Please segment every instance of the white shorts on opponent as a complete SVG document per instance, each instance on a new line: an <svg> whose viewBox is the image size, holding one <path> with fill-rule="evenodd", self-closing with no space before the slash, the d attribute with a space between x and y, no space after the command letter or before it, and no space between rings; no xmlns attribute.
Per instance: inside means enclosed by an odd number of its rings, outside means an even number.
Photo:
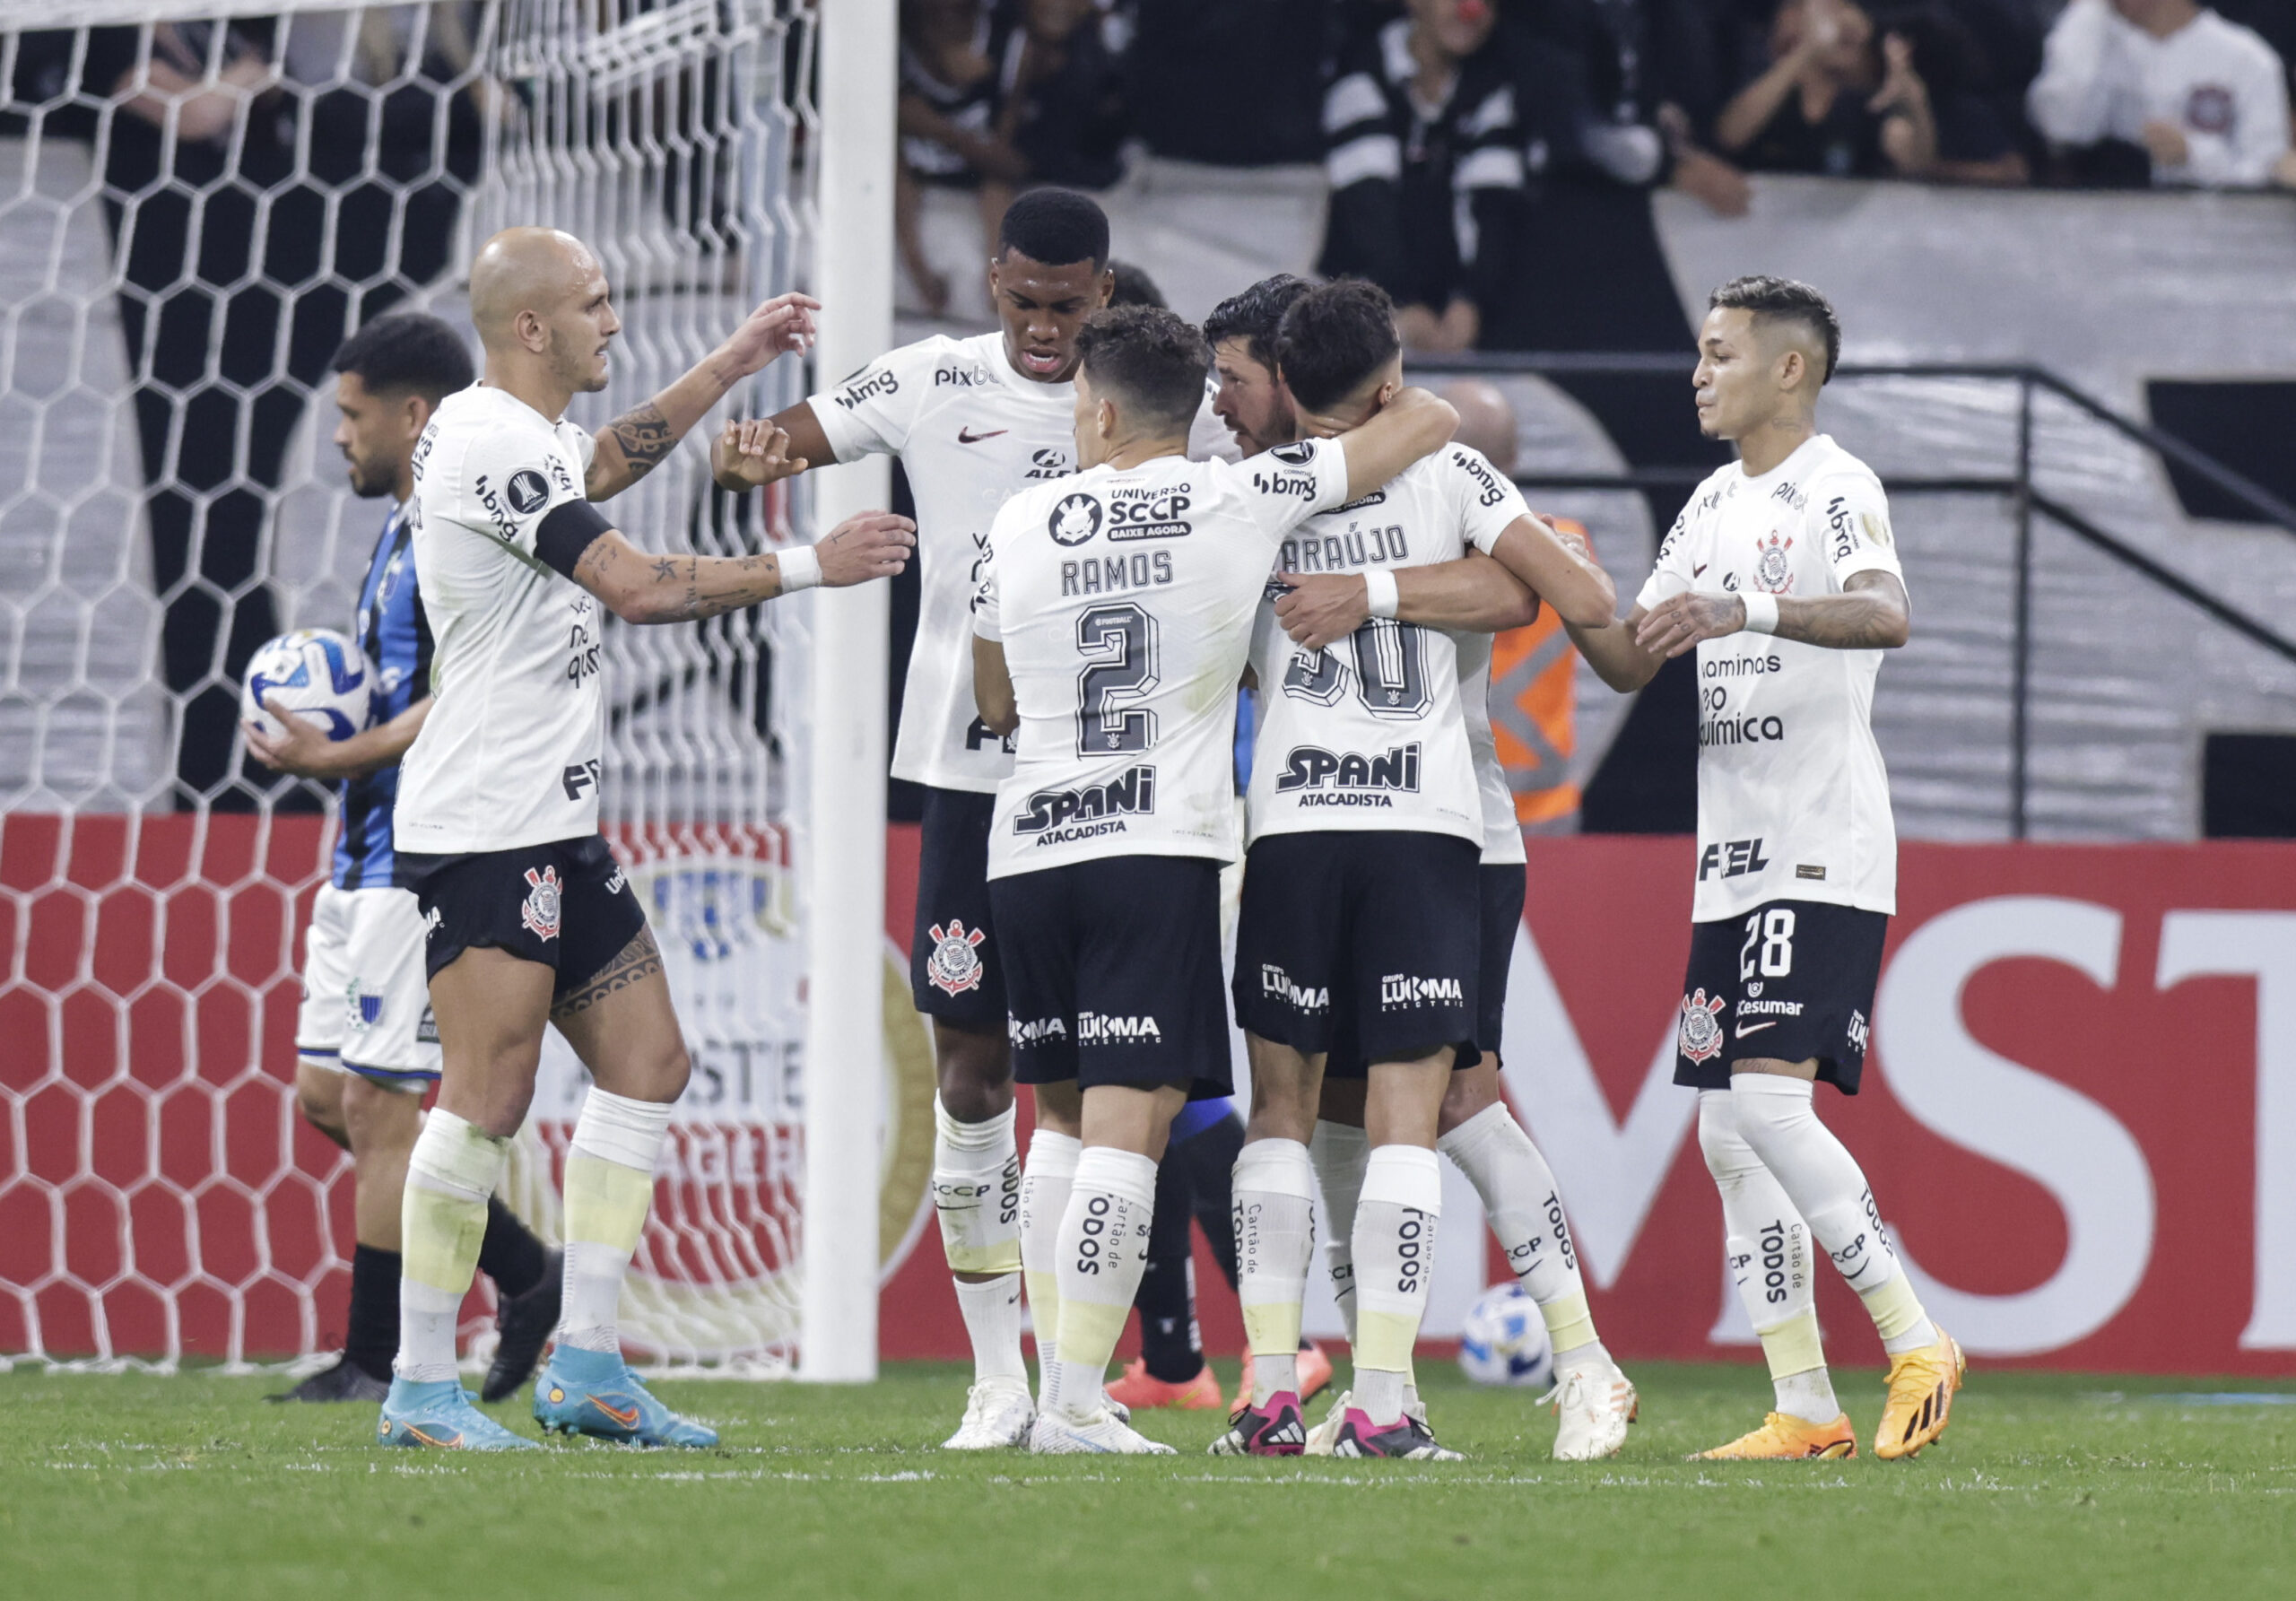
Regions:
<svg viewBox="0 0 2296 1601"><path fill-rule="evenodd" d="M422 919L413 892L387 887L344 891L329 884L318 889L304 942L303 988L296 1039L299 1057L317 1067L350 1072L418 1093L439 1077L441 1051L428 996Z"/></svg>

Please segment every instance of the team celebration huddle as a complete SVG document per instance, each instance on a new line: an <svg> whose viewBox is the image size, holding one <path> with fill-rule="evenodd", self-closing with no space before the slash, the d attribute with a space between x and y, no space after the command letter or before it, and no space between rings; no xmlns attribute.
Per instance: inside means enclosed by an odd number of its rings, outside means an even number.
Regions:
<svg viewBox="0 0 2296 1601"><path fill-rule="evenodd" d="M710 441L718 485L735 492L874 452L900 457L918 509L855 515L809 544L739 557L663 556L610 507L745 379L813 342L814 300L770 300L685 376L593 436L563 419L573 396L607 388L620 320L605 272L579 239L536 227L496 235L470 268L478 374L454 328L417 314L372 321L335 359L342 446L358 493L391 500L354 627L389 692L386 717L345 741L270 705L247 735L271 766L344 784L335 871L307 934L298 1091L356 1163L358 1241L346 1354L306 1398L379 1401L378 1442L406 1447L535 1449L476 1406L457 1376L456 1316L482 1266L503 1296L490 1401L532 1383L543 1430L652 1446L710 1447L718 1433L665 1406L623 1361L615 1319L689 1057L647 914L599 831L602 618L669 625L920 567L921 605L891 771L924 789L911 987L933 1029L937 1083L931 1190L976 1369L951 1450L1168 1454L1131 1424L1135 1408L1222 1404L1191 1341L1185 1258L1189 1215L1217 1217L1250 1349L1243 1387L1201 1441L1212 1454L1449 1459L1412 1371L1444 1211L1439 1153L1463 1170L1553 1351L1554 1457L1591 1461L1622 1450L1639 1401L1598 1333L1555 1177L1501 1088L1508 968L1526 903L1526 854L1487 710L1493 637L1552 610L1605 683L1639 691L1668 658L1695 652L1699 687L1699 853L1674 1077L1698 1096L1697 1138L1722 1200L1727 1260L1775 1384L1767 1417L1708 1457L1791 1459L1913 1456L1945 1431L1964 1362L1918 1300L1858 1163L1817 1115L1815 1084L1857 1093L1896 878L1896 837L1870 713L1882 651L1906 642L1910 613L1882 483L1815 422L1841 337L1831 306L1805 283L1748 276L1715 289L1698 338L1694 402L1701 431L1739 450L1693 492L1632 596L1474 448L1447 401L1405 383L1393 305L1375 285L1277 276L1239 290L1198 326L1117 289L1106 215L1082 194L1040 187L1006 211L987 271L998 330L910 344L778 415L727 422ZM495 1197L553 1025L592 1075L564 1164L563 1252L548 1250ZM1831 1385L1813 1301L1822 1257L1865 1301L1890 1365L1867 1435ZM1301 1328L1313 1273L1327 1274L1350 1346L1345 1386ZM1147 1351L1112 1383L1109 1365L1136 1304ZM1248 1094L1231 1080L1231 1019L1245 1040ZM1031 1087L1034 1134L1019 1147L1015 1084Z"/></svg>

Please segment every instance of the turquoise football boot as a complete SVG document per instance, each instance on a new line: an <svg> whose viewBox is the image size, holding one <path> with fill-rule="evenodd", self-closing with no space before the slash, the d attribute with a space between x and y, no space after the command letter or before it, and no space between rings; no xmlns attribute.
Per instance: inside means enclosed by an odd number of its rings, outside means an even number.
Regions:
<svg viewBox="0 0 2296 1601"><path fill-rule="evenodd" d="M545 1431L584 1435L617 1443L703 1449L716 1447L719 1438L716 1431L678 1415L656 1398L617 1353L589 1351L559 1345L535 1387L534 1414Z"/></svg>
<svg viewBox="0 0 2296 1601"><path fill-rule="evenodd" d="M378 1443L389 1446L490 1451L533 1450L541 1449L537 1442L517 1435L477 1410L471 1394L454 1379L414 1383L395 1376L378 1423Z"/></svg>

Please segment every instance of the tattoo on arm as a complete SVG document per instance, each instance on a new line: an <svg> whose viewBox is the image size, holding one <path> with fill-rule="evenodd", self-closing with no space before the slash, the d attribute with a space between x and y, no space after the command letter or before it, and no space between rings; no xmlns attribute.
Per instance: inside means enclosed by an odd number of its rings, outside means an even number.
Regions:
<svg viewBox="0 0 2296 1601"><path fill-rule="evenodd" d="M1780 635L1821 647L1841 649L1889 648L1903 643L1907 633L1907 606L1903 589L1893 576L1872 570L1851 576L1840 596L1781 602Z"/></svg>
<svg viewBox="0 0 2296 1601"><path fill-rule="evenodd" d="M663 970L659 952L650 928L643 928L604 968L577 990L553 1003L550 1013L553 1019L580 1014L617 992L630 988Z"/></svg>
<svg viewBox="0 0 2296 1601"><path fill-rule="evenodd" d="M632 480L644 476L663 460L676 445L677 437L657 406L650 402L612 422L607 431L618 446Z"/></svg>

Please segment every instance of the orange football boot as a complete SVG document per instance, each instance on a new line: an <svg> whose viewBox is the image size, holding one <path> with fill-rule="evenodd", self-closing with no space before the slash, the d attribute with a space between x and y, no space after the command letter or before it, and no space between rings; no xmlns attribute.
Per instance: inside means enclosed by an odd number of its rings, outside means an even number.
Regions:
<svg viewBox="0 0 2296 1601"><path fill-rule="evenodd" d="M1772 1411L1760 1428L1725 1445L1695 1455L1690 1459L1734 1460L1799 1460L1847 1458L1857 1454L1855 1429L1845 1413L1830 1423L1820 1424Z"/></svg>
<svg viewBox="0 0 2296 1601"><path fill-rule="evenodd" d="M1961 1386L1967 1364L1960 1346L1940 1327L1935 1344L1892 1358L1887 1379L1888 1395L1874 1445L1875 1455L1886 1459L1909 1458L1944 1434L1954 1395Z"/></svg>
<svg viewBox="0 0 2296 1601"><path fill-rule="evenodd" d="M1184 1383L1172 1383L1158 1379L1147 1371L1144 1359L1136 1358L1127 1364L1119 1379L1107 1386L1108 1397L1133 1410L1170 1408L1184 1410L1218 1410L1224 1405L1221 1386L1207 1362L1195 1378Z"/></svg>

